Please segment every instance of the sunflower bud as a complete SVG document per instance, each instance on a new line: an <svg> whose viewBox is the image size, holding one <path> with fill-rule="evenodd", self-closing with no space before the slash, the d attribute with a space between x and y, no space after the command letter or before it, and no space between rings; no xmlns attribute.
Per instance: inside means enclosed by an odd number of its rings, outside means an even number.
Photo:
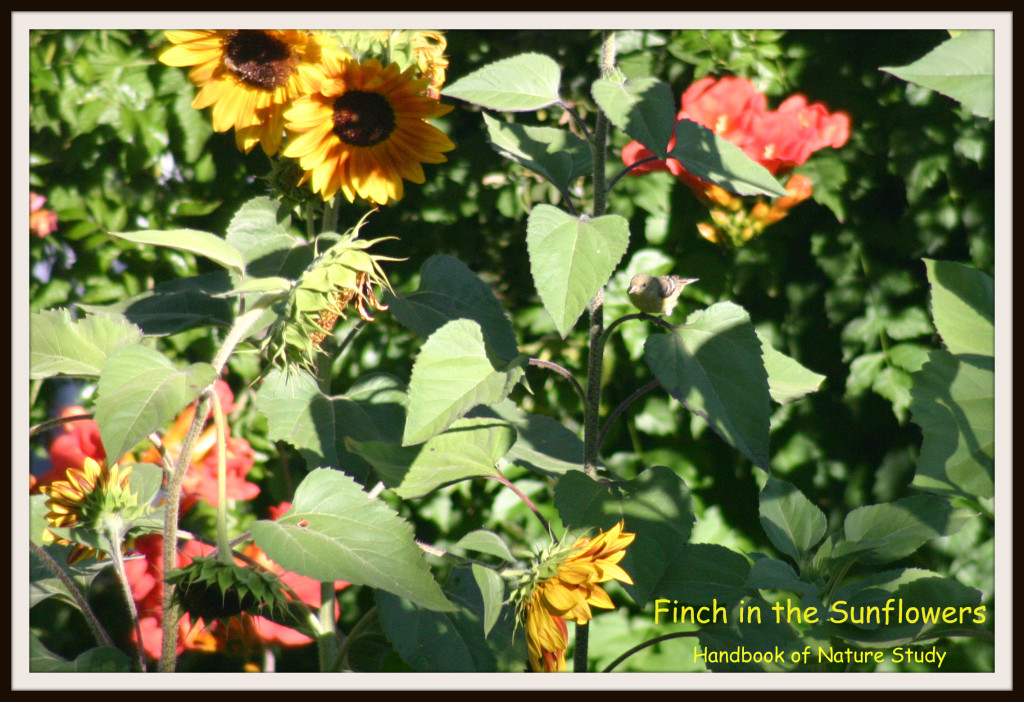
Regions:
<svg viewBox="0 0 1024 702"><path fill-rule="evenodd" d="M368 322L374 321L373 310L388 310L374 295L374 286L391 289L379 261L400 260L368 253L367 249L382 239L363 240L356 237L366 217L314 260L289 292L282 317L275 324L264 347L273 363L286 369L298 366L314 372L316 353L323 353L322 342L333 330L339 318L347 318L346 312L353 306L361 319Z"/></svg>

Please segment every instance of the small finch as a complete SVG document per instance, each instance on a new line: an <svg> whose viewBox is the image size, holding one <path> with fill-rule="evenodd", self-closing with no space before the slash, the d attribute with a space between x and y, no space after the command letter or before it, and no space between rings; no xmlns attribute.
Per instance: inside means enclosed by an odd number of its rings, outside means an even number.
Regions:
<svg viewBox="0 0 1024 702"><path fill-rule="evenodd" d="M643 312L654 315L670 315L677 303L681 292L685 286L698 280L697 278L682 278L677 275L670 275L655 277L645 274L638 274L632 278L628 291L628 295L632 303Z"/></svg>

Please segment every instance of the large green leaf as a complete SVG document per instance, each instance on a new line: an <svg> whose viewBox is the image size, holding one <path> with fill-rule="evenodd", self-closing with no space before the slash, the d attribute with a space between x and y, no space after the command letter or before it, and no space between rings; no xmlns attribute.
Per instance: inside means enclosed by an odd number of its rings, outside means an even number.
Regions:
<svg viewBox="0 0 1024 702"><path fill-rule="evenodd" d="M446 97L460 99L492 110L513 112L538 110L558 102L561 71L557 63L548 56L535 53L525 53L488 64L448 85L441 93Z"/></svg>
<svg viewBox="0 0 1024 702"><path fill-rule="evenodd" d="M932 492L989 498L994 495L995 449L995 392L994 359L982 356L955 356L944 351L933 351L920 371L913 374L912 401L910 408L912 420L922 428L923 437L913 485Z"/></svg>
<svg viewBox="0 0 1024 702"><path fill-rule="evenodd" d="M245 272L245 261L240 251L222 238L210 233L191 229L180 229L176 230L146 230L131 232L111 232L112 236L136 243L161 246L189 252L202 256L240 275Z"/></svg>
<svg viewBox="0 0 1024 702"><path fill-rule="evenodd" d="M33 313L30 318L30 378L34 380L59 375L86 377L97 377L110 354L121 347L139 342L142 336L140 328L123 319L102 315L87 315L81 319L73 320L68 310L61 308Z"/></svg>
<svg viewBox="0 0 1024 702"><path fill-rule="evenodd" d="M455 422L445 431L432 437L422 444L404 447L384 442L346 440L347 447L367 460L384 483L404 500L423 496L440 487L463 479L501 475L496 465L507 452L515 440L515 430L505 423L488 419L464 419Z"/></svg>
<svg viewBox="0 0 1024 702"><path fill-rule="evenodd" d="M734 303L724 302L694 313L673 333L650 335L644 347L644 360L662 386L689 410L702 417L715 432L764 470L768 471L769 449L770 395L767 375L762 359L760 342L745 310Z"/></svg>
<svg viewBox="0 0 1024 702"><path fill-rule="evenodd" d="M428 337L446 323L455 319L470 319L480 324L489 353L506 360L512 360L519 354L513 326L491 288L459 260L451 256L440 254L429 257L421 267L419 288L409 295L397 296L385 292L384 300L390 307L392 314L401 324L420 336Z"/></svg>
<svg viewBox="0 0 1024 702"><path fill-rule="evenodd" d="M359 378L344 395L329 396L321 392L314 378L302 370L287 373L274 369L269 371L257 395L257 407L268 419L268 439L287 442L300 450L310 465L324 465L338 467L358 476L370 468L358 455L350 452L345 445L344 440L398 442L404 426L406 395L398 380L391 376L379 374Z"/></svg>
<svg viewBox="0 0 1024 702"><path fill-rule="evenodd" d="M787 196L787 192L767 169L749 158L740 148L715 134L711 130L688 119L677 121L675 128L676 143L667 157L676 159L692 174L741 196L765 195L773 197Z"/></svg>
<svg viewBox="0 0 1024 702"><path fill-rule="evenodd" d="M493 357L488 352L480 325L469 319L456 319L447 323L432 334L422 346L414 364L409 385L409 409L402 442L406 446L422 442L443 431L472 408L482 404L489 405L503 400L523 375L523 360L519 357L511 361Z"/></svg>
<svg viewBox="0 0 1024 702"><path fill-rule="evenodd" d="M676 113L675 99L669 85L655 78L645 77L623 82L608 78L600 78L592 85L592 94L596 102L611 122L663 160L668 152L668 144L672 136Z"/></svg>
<svg viewBox="0 0 1024 702"><path fill-rule="evenodd" d="M847 514L844 524L844 540L837 544L832 553L833 558L856 556L859 561L874 564L891 562L908 556L932 538L954 534L975 514L963 508L954 508L947 499L933 495L917 495L889 503L860 507Z"/></svg>
<svg viewBox="0 0 1024 702"><path fill-rule="evenodd" d="M416 544L411 525L380 500L370 499L357 483L340 471L319 467L307 475L296 490L291 509L276 521L258 520L249 527L254 540L270 558L286 569L325 582L341 580L384 590L427 609L438 611L453 611L454 607L447 600L431 574L421 550Z"/></svg>
<svg viewBox="0 0 1024 702"><path fill-rule="evenodd" d="M547 179L564 192L580 177L590 172L592 168L592 155L589 143L566 130L547 127L524 126L514 123L504 123L484 113L483 118L488 130L488 135L492 145L499 154L531 170Z"/></svg>
<svg viewBox="0 0 1024 702"><path fill-rule="evenodd" d="M991 30L975 30L962 32L946 41L915 62L903 67L885 66L880 69L904 80L943 94L959 102L976 116L990 119L994 119L994 50L995 32Z"/></svg>
<svg viewBox="0 0 1024 702"><path fill-rule="evenodd" d="M527 220L527 245L533 279L545 308L551 316L560 334L565 338L593 297L607 283L629 244L628 221L617 215L608 215L592 219L585 216L573 217L553 206L543 204L535 206Z"/></svg>
<svg viewBox="0 0 1024 702"><path fill-rule="evenodd" d="M994 356L994 332L995 310L994 281L990 276L974 268L958 263L924 259L931 290L931 304L934 323L948 350L954 354L974 354Z"/></svg>
<svg viewBox="0 0 1024 702"><path fill-rule="evenodd" d="M800 566L809 552L825 535L827 525L826 515L817 507L792 484L769 477L759 496L759 517L767 535L776 548L792 558Z"/></svg>
<svg viewBox="0 0 1024 702"><path fill-rule="evenodd" d="M580 472L567 473L559 480L555 494L555 504L563 522L577 531L589 526L607 530L621 519L625 521L624 531L635 533L636 537L620 564L633 579L634 585L624 585L632 598L642 606L661 593L659 589L671 563L679 557L690 536L694 521L692 498L686 485L669 467L651 466L635 479L619 483L597 482Z"/></svg>
<svg viewBox="0 0 1024 702"><path fill-rule="evenodd" d="M122 455L147 436L168 423L206 387L216 380L217 374L213 367L205 363L197 363L180 370L164 355L151 348L135 345L120 348L109 356L99 379L95 416L107 454L114 460Z"/></svg>

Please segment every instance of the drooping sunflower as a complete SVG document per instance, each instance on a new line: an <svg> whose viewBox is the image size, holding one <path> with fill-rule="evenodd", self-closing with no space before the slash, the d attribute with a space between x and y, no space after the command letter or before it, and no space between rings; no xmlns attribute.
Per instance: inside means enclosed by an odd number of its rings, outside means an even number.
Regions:
<svg viewBox="0 0 1024 702"><path fill-rule="evenodd" d="M622 520L610 529L593 538L581 537L569 548L557 547L550 553L543 554L518 593L523 604L529 661L534 672L560 672L565 670L565 654L568 644L567 620L586 625L593 617L591 607L614 609L614 604L600 584L613 579L632 585L632 578L618 564L625 555L625 548L634 541L635 534L622 532L624 524Z"/></svg>
<svg viewBox="0 0 1024 702"><path fill-rule="evenodd" d="M115 512L125 512L138 513L139 509L134 495L130 493L129 482L132 466L121 467L117 464L108 467L105 461L99 462L86 456L82 469L68 469L66 479L41 487L40 491L48 496L46 504L50 511L45 517L49 525L42 534L43 541L72 546L72 541L56 534L49 528L75 528L82 527L98 530L105 516ZM92 547L76 542L67 560L70 565L94 555L102 561L106 554Z"/></svg>
<svg viewBox="0 0 1024 702"><path fill-rule="evenodd" d="M200 90L191 104L196 110L212 106L213 130L223 132L234 128L237 147L248 154L258 142L269 156L279 151L284 131L283 112L303 91L303 76L308 67L320 61L322 52L333 50L335 40L325 33L300 30L192 30L188 31L166 31L165 36L174 44L160 55L160 61L170 66L193 66L188 77Z"/></svg>
<svg viewBox="0 0 1024 702"><path fill-rule="evenodd" d="M297 99L285 114L286 128L295 134L283 151L284 156L297 159L305 172L301 182L311 179L313 189L329 201L340 189L350 202L359 197L380 205L402 199L404 192L403 179L419 184L425 182L422 163L441 163L447 160L443 154L455 148L452 141L427 120L445 115L453 109L426 95L429 79L415 77L416 66L403 71L394 62L386 67L376 58L359 63L333 52L324 52L319 75L313 76L310 93Z"/></svg>

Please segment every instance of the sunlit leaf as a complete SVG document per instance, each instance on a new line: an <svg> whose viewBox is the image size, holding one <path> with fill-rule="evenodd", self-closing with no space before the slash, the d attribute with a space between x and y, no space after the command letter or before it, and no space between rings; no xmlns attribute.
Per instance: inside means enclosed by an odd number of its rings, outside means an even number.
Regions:
<svg viewBox="0 0 1024 702"><path fill-rule="evenodd" d="M250 525L253 538L269 557L284 568L323 582L342 580L355 584L379 588L425 608L436 611L453 611L454 607L447 600L433 577L415 540L412 526L380 500L371 499L351 478L336 470L320 468L308 474L296 490L290 510L275 521L259 520Z"/></svg>
<svg viewBox="0 0 1024 702"><path fill-rule="evenodd" d="M83 319L72 320L68 309L53 309L31 314L29 327L30 335L30 378L35 379L61 375L84 377L97 377L110 354L121 347L139 342L142 335L139 328L123 319L101 315L86 315Z"/></svg>
<svg viewBox="0 0 1024 702"><path fill-rule="evenodd" d="M146 230L130 232L110 232L112 236L136 243L165 247L190 252L204 257L238 274L244 273L245 262L241 252L222 238L210 233L191 229L179 229L177 230Z"/></svg>
<svg viewBox="0 0 1024 702"><path fill-rule="evenodd" d="M166 356L151 348L135 345L120 348L109 356L99 379L95 416L108 457L118 458L151 433L167 424L206 387L216 380L217 374L213 367L206 363L195 363L183 369L177 368Z"/></svg>
<svg viewBox="0 0 1024 702"><path fill-rule="evenodd" d="M530 213L527 225L527 245L533 279L545 307L551 316L560 334L566 336L597 292L607 283L628 246L629 238L628 221L617 215L608 215L592 219L585 217L574 217L552 206L543 204L535 207Z"/></svg>
<svg viewBox="0 0 1024 702"><path fill-rule="evenodd" d="M513 112L538 110L558 102L561 71L557 63L548 56L535 53L525 53L488 64L470 74L459 79L445 87L442 92L442 96L463 100L492 110Z"/></svg>
<svg viewBox="0 0 1024 702"><path fill-rule="evenodd" d="M976 116L990 119L994 119L994 52L995 32L990 29L963 32L939 45L923 57L908 65L900 67L884 66L879 68L897 77L943 94L961 103Z"/></svg>
<svg viewBox="0 0 1024 702"><path fill-rule="evenodd" d="M404 447L377 441L358 442L348 438L346 446L369 462L386 485L394 489L396 494L403 499L411 499L423 496L444 485L469 478L501 475L496 465L515 441L515 431L506 424L492 419L458 419L445 431L432 437L422 444Z"/></svg>

